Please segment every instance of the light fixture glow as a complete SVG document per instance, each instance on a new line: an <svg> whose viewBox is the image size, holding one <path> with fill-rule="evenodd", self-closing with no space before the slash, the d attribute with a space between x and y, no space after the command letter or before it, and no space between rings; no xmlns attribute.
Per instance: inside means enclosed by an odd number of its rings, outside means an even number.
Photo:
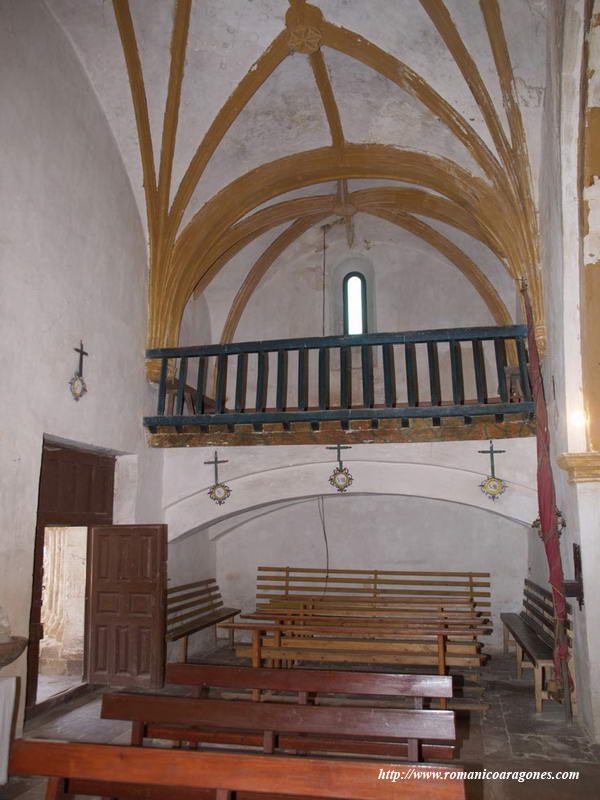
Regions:
<svg viewBox="0 0 600 800"><path fill-rule="evenodd" d="M571 413L569 418L572 425L578 427L584 427L587 423L587 416L584 410L579 409L572 412Z"/></svg>

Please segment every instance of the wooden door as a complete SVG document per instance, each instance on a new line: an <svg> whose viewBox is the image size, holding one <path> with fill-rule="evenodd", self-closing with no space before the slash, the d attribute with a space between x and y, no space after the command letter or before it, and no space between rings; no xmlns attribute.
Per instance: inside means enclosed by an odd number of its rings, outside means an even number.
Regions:
<svg viewBox="0 0 600 800"><path fill-rule="evenodd" d="M39 663L40 641L43 636L41 617L43 582L43 564L44 532L46 526L86 526L112 523L115 457L76 449L44 440L40 477L33 573L32 598L30 617L26 698L26 717L32 713L36 705Z"/></svg>
<svg viewBox="0 0 600 800"><path fill-rule="evenodd" d="M165 606L166 584L167 525L132 525L98 526L91 529L88 555L89 587L87 633L88 679L91 683L158 688L163 685L165 653Z"/></svg>

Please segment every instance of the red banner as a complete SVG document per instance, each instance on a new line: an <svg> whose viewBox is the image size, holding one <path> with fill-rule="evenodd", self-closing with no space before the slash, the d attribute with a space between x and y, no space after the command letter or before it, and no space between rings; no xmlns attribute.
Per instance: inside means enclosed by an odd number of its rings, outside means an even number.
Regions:
<svg viewBox="0 0 600 800"><path fill-rule="evenodd" d="M556 681L561 681L561 660L566 662L568 655L568 647L565 634L566 604L564 589L564 579L557 523L557 511L555 489L550 459L550 441L546 403L538 350L534 332L533 314L526 286L522 286L522 291L525 307L528 327L529 373L536 419L537 445L537 480L540 533L545 549L549 570L549 580L552 590L555 619L555 639L554 662Z"/></svg>

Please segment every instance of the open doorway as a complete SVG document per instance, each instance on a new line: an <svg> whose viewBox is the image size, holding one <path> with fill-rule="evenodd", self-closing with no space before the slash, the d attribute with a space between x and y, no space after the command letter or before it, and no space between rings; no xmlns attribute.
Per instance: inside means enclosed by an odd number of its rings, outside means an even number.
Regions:
<svg viewBox="0 0 600 800"><path fill-rule="evenodd" d="M56 695L84 684L86 577L88 529L82 526L74 527L48 526L44 528L43 572L41 621L43 637L40 641L39 666L36 705Z"/></svg>
<svg viewBox="0 0 600 800"><path fill-rule="evenodd" d="M44 440L40 478L33 572L26 701L26 718L31 716L88 689L85 621L87 617L86 603L89 591L87 561L89 527L112 524L115 456L87 451Z"/></svg>

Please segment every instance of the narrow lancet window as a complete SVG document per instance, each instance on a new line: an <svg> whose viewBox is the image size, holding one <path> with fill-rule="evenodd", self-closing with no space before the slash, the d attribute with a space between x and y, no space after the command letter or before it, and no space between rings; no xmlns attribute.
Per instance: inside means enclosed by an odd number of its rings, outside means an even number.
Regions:
<svg viewBox="0 0 600 800"><path fill-rule="evenodd" d="M344 277L343 286L344 330L344 335L355 335L367 333L367 314L366 291L366 281L364 275L358 272L351 272Z"/></svg>

